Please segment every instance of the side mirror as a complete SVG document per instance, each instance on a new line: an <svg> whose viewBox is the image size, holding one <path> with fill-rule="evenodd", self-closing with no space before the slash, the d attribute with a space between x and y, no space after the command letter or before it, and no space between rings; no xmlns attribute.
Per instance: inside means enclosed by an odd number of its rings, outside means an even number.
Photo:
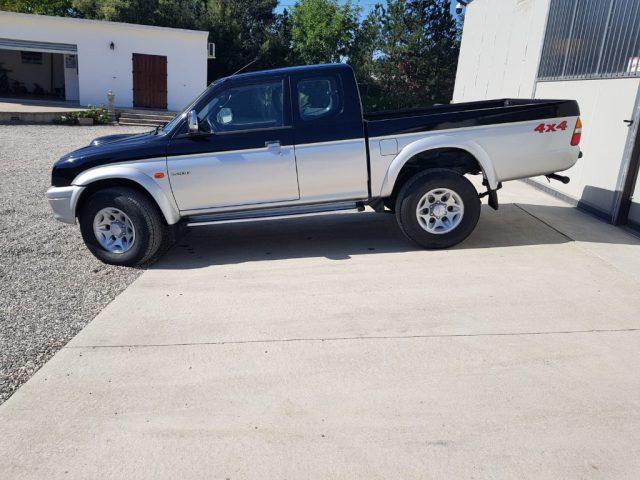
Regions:
<svg viewBox="0 0 640 480"><path fill-rule="evenodd" d="M190 134L198 133L199 131L198 119L197 114L195 110L190 110L187 115L188 125L188 130Z"/></svg>

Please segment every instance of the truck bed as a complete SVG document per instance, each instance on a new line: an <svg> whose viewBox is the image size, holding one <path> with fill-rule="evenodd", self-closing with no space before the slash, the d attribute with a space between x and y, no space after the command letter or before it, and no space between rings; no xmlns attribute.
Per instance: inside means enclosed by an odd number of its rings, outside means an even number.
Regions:
<svg viewBox="0 0 640 480"><path fill-rule="evenodd" d="M551 118L579 116L579 108L577 102L572 100L509 99L493 100L437 105L427 108L412 109L369 113L364 115L367 131L370 138L417 132L443 130L539 120Z"/></svg>

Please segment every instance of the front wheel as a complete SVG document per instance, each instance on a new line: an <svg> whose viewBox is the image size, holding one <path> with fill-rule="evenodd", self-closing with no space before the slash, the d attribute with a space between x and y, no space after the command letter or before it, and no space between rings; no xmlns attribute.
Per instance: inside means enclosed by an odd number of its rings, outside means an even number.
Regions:
<svg viewBox="0 0 640 480"><path fill-rule="evenodd" d="M105 263L123 266L134 266L150 262L161 252L170 240L169 228L155 204L143 194L133 189L122 187L113 187L98 191L89 198L80 212L79 219L80 228L84 242L93 255Z"/></svg>
<svg viewBox="0 0 640 480"><path fill-rule="evenodd" d="M452 171L444 170L433 170L420 173L408 180L399 193L396 200L395 211L397 221L402 231L407 237L425 248L432 249L448 248L461 242L469 236L475 228L480 215L481 206L477 191L470 181L463 176Z"/></svg>

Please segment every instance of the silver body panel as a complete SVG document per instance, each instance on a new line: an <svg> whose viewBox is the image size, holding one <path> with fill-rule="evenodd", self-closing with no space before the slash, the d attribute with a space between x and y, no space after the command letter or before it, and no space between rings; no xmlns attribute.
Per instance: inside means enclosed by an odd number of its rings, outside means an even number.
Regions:
<svg viewBox="0 0 640 480"><path fill-rule="evenodd" d="M296 145L295 154L298 165L300 192L302 202L328 202L364 198L368 197L367 176L367 164L366 147L364 138L357 139L301 145Z"/></svg>
<svg viewBox="0 0 640 480"><path fill-rule="evenodd" d="M274 144L267 147L255 149L171 157L167 158L167 164L172 191L180 211L207 210L222 207L246 206L274 202L294 201L300 198L297 176L296 159L293 146L281 146Z"/></svg>
<svg viewBox="0 0 640 480"><path fill-rule="evenodd" d="M270 207L303 205L314 203L367 199L368 195L367 184L367 163L365 141L360 139L293 146L272 146L267 148L188 156L170 157L167 161L171 184L181 215L191 215L259 209Z"/></svg>
<svg viewBox="0 0 640 480"><path fill-rule="evenodd" d="M546 119L545 123L557 123L566 120L570 126L564 132L560 131L553 134L538 134L533 130L543 121L537 120L504 124L416 133L370 138L369 143L371 170L371 188L373 197L387 197L391 194L397 178L402 168L413 156L426 151L443 148L454 148L467 151L477 159L491 188L495 189L500 182L566 170L577 162L580 151L579 147L570 145L574 127L578 117L564 117L555 119ZM398 155L386 155L390 150L390 139L398 140Z"/></svg>
<svg viewBox="0 0 640 480"><path fill-rule="evenodd" d="M52 187L47 190L46 197L53 211L55 219L68 224L75 224L76 220L76 208L79 197L85 187L72 185L67 187Z"/></svg>
<svg viewBox="0 0 640 480"><path fill-rule="evenodd" d="M87 186L97 181L111 179L125 179L135 182L147 191L153 198L159 207L169 225L175 224L180 220L181 216L174 198L167 175L166 159L164 157L130 162L116 163L93 168L83 172L74 179L73 185ZM164 173L164 177L159 179L153 177L157 173Z"/></svg>

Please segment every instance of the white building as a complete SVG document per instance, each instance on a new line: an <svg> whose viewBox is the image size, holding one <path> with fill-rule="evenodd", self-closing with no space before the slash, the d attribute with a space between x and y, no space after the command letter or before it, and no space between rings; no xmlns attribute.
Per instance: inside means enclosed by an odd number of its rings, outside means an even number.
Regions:
<svg viewBox="0 0 640 480"><path fill-rule="evenodd" d="M568 173L572 182L567 185L537 180L538 184L547 186L586 209L612 222L640 227L640 182L636 182L640 152L640 137L637 133L640 120L640 0L475 0L467 6L454 97L455 102L507 97L575 99L579 102L584 124L582 146L584 156Z"/></svg>
<svg viewBox="0 0 640 480"><path fill-rule="evenodd" d="M115 104L119 107L138 107L158 109L179 110L205 88L207 80L207 46L208 32L59 17L0 12L0 67L6 73L4 82L0 70L0 96L31 96L41 98L58 98L84 105L107 104L106 92L111 89L115 94Z"/></svg>

